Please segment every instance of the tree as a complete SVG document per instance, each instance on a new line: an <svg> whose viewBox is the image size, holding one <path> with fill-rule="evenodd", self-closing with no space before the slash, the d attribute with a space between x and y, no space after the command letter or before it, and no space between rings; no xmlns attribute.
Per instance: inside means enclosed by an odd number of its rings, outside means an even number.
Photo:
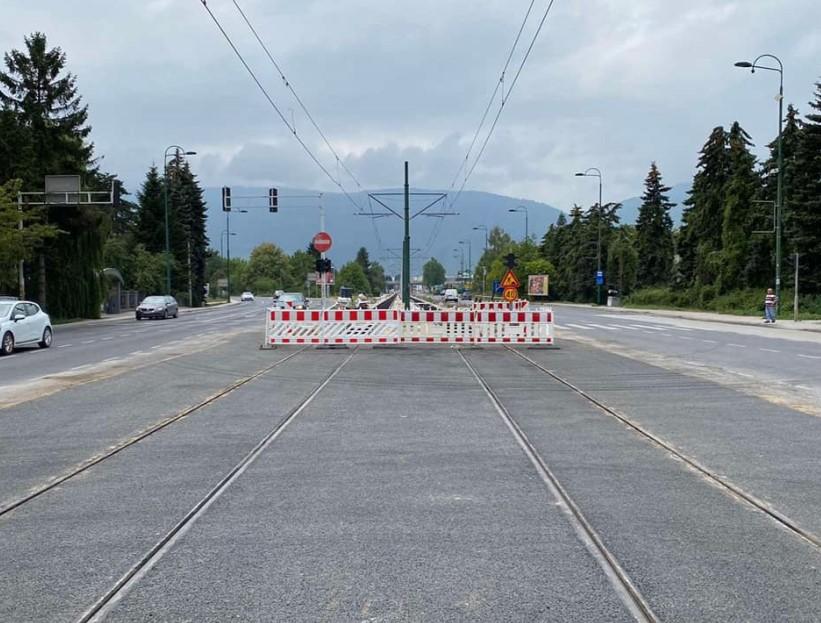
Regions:
<svg viewBox="0 0 821 623"><path fill-rule="evenodd" d="M662 183L662 177L654 161L645 180L645 190L639 210L635 231L635 239L637 259L636 278L638 286L666 285L671 277L673 262L673 226L669 211L674 204L669 202L667 194L670 189ZM620 262L620 270L625 267Z"/></svg>
<svg viewBox="0 0 821 623"><path fill-rule="evenodd" d="M685 285L713 283L718 276L721 264L722 230L724 211L724 193L729 174L729 160L727 147L728 137L723 127L719 126L714 128L700 153L698 168L689 197L685 202L685 206L678 250L680 258L679 270Z"/></svg>
<svg viewBox="0 0 821 623"><path fill-rule="evenodd" d="M243 282L245 288L257 292L270 294L277 289L284 289L289 282L290 277L288 256L283 250L273 243L262 243L252 250ZM231 268L233 272L233 259Z"/></svg>
<svg viewBox="0 0 821 623"><path fill-rule="evenodd" d="M205 280L205 258L208 242L206 234L206 205L203 198L203 192L190 168L188 162L175 158L169 168L166 182L173 191L171 199L172 239L172 253L183 270L176 272L174 282L178 291L187 291L189 287L189 274L191 282L190 287L194 299L189 303L193 306L201 306Z"/></svg>
<svg viewBox="0 0 821 623"><path fill-rule="evenodd" d="M428 288L432 288L436 286L444 285L446 277L446 269L437 259L432 257L423 266L423 282Z"/></svg>
<svg viewBox="0 0 821 623"><path fill-rule="evenodd" d="M359 293L370 294L370 285L360 263L356 261L352 261L347 263L341 267L336 276L336 285L339 287L350 287L354 293Z"/></svg>
<svg viewBox="0 0 821 623"><path fill-rule="evenodd" d="M307 278L309 273L315 272L315 263L316 259L313 254L305 250L298 250L289 258L288 279L287 289L293 291L304 291Z"/></svg>
<svg viewBox="0 0 821 623"><path fill-rule="evenodd" d="M629 225L623 225L616 230L608 248L608 284L615 287L623 294L628 294L635 286L637 279L637 272L641 259L638 251L637 228Z"/></svg>
<svg viewBox="0 0 821 623"><path fill-rule="evenodd" d="M794 163L794 187L791 194L792 202L790 209L789 232L791 249L800 254L800 263L802 267L801 278L803 289L808 292L821 293L821 82L816 82L815 101L809 103L814 112L807 115L801 132Z"/></svg>
<svg viewBox="0 0 821 623"><path fill-rule="evenodd" d="M759 179L755 171L755 157L748 151L752 144L749 134L735 121L728 135L728 178L723 194L723 205L721 263L719 290L726 291L746 285L744 278L747 261L748 242L751 231L753 201L758 192Z"/></svg>
<svg viewBox="0 0 821 623"><path fill-rule="evenodd" d="M149 252L158 253L165 251L165 212L163 188L164 183L156 167L152 165L147 173L137 197L139 206L137 213L135 237L137 242L143 245Z"/></svg>

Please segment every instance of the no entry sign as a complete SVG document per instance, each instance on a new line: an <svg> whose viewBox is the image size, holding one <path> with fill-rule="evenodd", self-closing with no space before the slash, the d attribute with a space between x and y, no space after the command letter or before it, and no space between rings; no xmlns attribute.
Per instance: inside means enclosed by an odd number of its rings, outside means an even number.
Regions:
<svg viewBox="0 0 821 623"><path fill-rule="evenodd" d="M312 242L313 247L319 252L322 253L326 252L330 250L332 246L332 240L330 235L326 232L319 232L313 237Z"/></svg>

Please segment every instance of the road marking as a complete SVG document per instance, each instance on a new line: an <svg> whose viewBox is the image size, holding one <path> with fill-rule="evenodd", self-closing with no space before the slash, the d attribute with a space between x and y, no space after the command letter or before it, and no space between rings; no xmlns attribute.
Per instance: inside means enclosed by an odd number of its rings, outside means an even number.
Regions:
<svg viewBox="0 0 821 623"><path fill-rule="evenodd" d="M639 331L639 329L631 326L616 324L618 325L612 325L618 328L624 329L632 331Z"/></svg>
<svg viewBox="0 0 821 623"><path fill-rule="evenodd" d="M87 340L80 342L83 344L90 344L95 342L96 340L97 339L93 339L91 340Z"/></svg>
<svg viewBox="0 0 821 623"><path fill-rule="evenodd" d="M609 326L592 323L588 323L590 324L590 326L602 329L614 331L616 331L619 329Z"/></svg>
<svg viewBox="0 0 821 623"><path fill-rule="evenodd" d="M100 341L107 341L115 339L112 337L105 337L100 339L102 340Z"/></svg>
<svg viewBox="0 0 821 623"><path fill-rule="evenodd" d="M666 328L646 325L637 324L633 324L629 326L631 326L636 327L642 329L651 329L657 331L664 331L665 329Z"/></svg>
<svg viewBox="0 0 821 623"><path fill-rule="evenodd" d="M694 338L687 336L678 336L679 339L690 341L694 340Z"/></svg>
<svg viewBox="0 0 821 623"><path fill-rule="evenodd" d="M739 344L732 343L728 343L727 346L738 348L747 348L747 346Z"/></svg>
<svg viewBox="0 0 821 623"><path fill-rule="evenodd" d="M579 324L568 323L567 326L579 329L588 330L592 330L592 328L587 326L577 325Z"/></svg>
<svg viewBox="0 0 821 623"><path fill-rule="evenodd" d="M63 344L65 345L60 345L56 347L58 348L65 348L73 346L73 344Z"/></svg>
<svg viewBox="0 0 821 623"><path fill-rule="evenodd" d="M782 351L772 349L764 348L759 348L760 351L775 353L779 353Z"/></svg>
<svg viewBox="0 0 821 623"><path fill-rule="evenodd" d="M711 343L715 344L718 343L717 341L713 340L708 340L702 339L701 341L705 343Z"/></svg>
<svg viewBox="0 0 821 623"><path fill-rule="evenodd" d="M801 354L799 354L796 356L808 359L821 359L821 356L817 356Z"/></svg>
<svg viewBox="0 0 821 623"><path fill-rule="evenodd" d="M674 337L671 334L667 333L661 333L660 335L667 337Z"/></svg>
<svg viewBox="0 0 821 623"><path fill-rule="evenodd" d="M145 351L134 351L128 354L132 355L141 355L146 354Z"/></svg>

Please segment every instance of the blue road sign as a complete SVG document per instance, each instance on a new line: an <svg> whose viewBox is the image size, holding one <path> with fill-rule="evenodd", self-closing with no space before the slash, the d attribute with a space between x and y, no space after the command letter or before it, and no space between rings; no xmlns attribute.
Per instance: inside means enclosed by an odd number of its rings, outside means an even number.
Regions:
<svg viewBox="0 0 821 623"><path fill-rule="evenodd" d="M604 272L600 270L596 272L595 281L596 285L603 285L604 283Z"/></svg>
<svg viewBox="0 0 821 623"><path fill-rule="evenodd" d="M504 291L499 280L494 280L492 285L493 289L493 293L500 294Z"/></svg>

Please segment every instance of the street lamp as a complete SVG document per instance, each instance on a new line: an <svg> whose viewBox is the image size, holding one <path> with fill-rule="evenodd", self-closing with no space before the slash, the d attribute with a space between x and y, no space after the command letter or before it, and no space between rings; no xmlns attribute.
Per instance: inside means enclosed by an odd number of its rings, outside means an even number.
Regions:
<svg viewBox="0 0 821 623"><path fill-rule="evenodd" d="M601 284L599 275L602 275L601 254L601 233L602 211L602 176L601 172L598 168L592 167L583 172L578 172L574 175L581 177L589 176L598 178L599 184L599 197L597 215L598 226L597 241L597 272L596 276L597 294L597 304L601 305Z"/></svg>
<svg viewBox="0 0 821 623"><path fill-rule="evenodd" d="M470 239L465 240L460 240L459 243L461 246L467 244L468 248L468 262L467 267L468 277L472 283L472 277L473 273L472 268L472 245Z"/></svg>
<svg viewBox="0 0 821 623"><path fill-rule="evenodd" d="M168 175L167 162L169 155L169 150L174 149L178 158L181 155L196 155L196 151L187 151L183 148L177 145L172 145L167 147L164 153L163 163L164 171L164 197L165 243L166 265L166 294L170 295L171 273L170 242L169 223L168 202Z"/></svg>
<svg viewBox="0 0 821 623"><path fill-rule="evenodd" d="M453 248L454 253L460 255L454 255L454 258L460 257L460 264L459 279L464 280L464 248L460 246L459 248Z"/></svg>
<svg viewBox="0 0 821 623"><path fill-rule="evenodd" d="M525 240L529 240L529 226L528 222L529 218L527 206L520 205L515 208L511 208L507 211L512 212L524 212L525 216Z"/></svg>
<svg viewBox="0 0 821 623"><path fill-rule="evenodd" d="M776 212L776 241L775 264L776 312L780 306L781 271L781 243L783 196L783 154L782 150L783 120L783 64L779 58L771 54L761 54L753 62L741 61L735 63L735 67L748 68L754 73L756 69L761 69L779 72L778 117L777 158L777 189ZM771 67L757 63L764 58L775 60L779 67Z"/></svg>
<svg viewBox="0 0 821 623"><path fill-rule="evenodd" d="M483 257L487 260L488 243L488 230L486 226L482 225L480 226L474 226L472 229L475 231L483 231L485 240L484 249L484 253ZM482 284L482 296L485 296L486 285L485 275L486 277L486 267L483 271Z"/></svg>
<svg viewBox="0 0 821 623"><path fill-rule="evenodd" d="M230 296L230 236L237 234L230 232L230 218L231 210L226 211L226 212L226 233L227 231L226 242L227 259L226 268L226 278L228 290L228 304L231 301ZM248 209L237 209L236 212L241 213L247 213Z"/></svg>

